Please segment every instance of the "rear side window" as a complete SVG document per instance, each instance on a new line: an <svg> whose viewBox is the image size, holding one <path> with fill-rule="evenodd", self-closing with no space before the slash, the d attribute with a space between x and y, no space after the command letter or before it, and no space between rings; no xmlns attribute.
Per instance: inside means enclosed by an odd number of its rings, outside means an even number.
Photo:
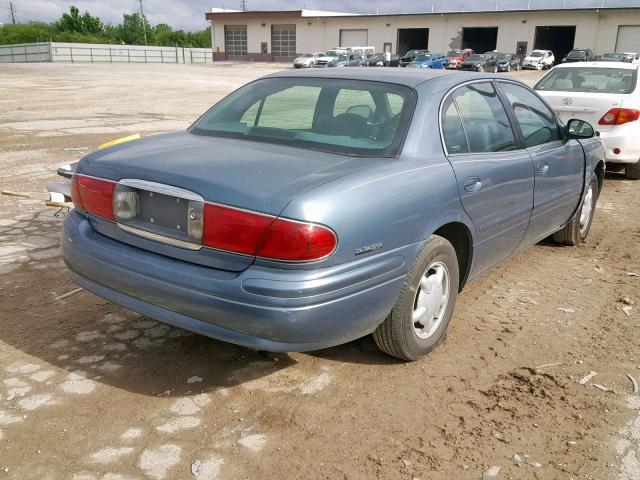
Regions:
<svg viewBox="0 0 640 480"><path fill-rule="evenodd" d="M457 89L451 96L462 119L463 127L467 137L469 152L476 153L508 151L516 149L515 137L505 111L494 87L489 83L475 83Z"/></svg>
<svg viewBox="0 0 640 480"><path fill-rule="evenodd" d="M507 97L512 107L524 138L525 146L530 147L556 141L561 139L560 133L555 116L537 96L523 87L509 83L501 83L500 86Z"/></svg>
<svg viewBox="0 0 640 480"><path fill-rule="evenodd" d="M452 154L469 153L468 146L460 116L451 95L445 101L442 111L442 129L444 141L448 153Z"/></svg>
<svg viewBox="0 0 640 480"><path fill-rule="evenodd" d="M636 69L597 68L583 67L573 67L571 68L558 68L553 70L535 85L535 90L544 91L578 92L593 93L606 93L629 94L635 89L637 73Z"/></svg>

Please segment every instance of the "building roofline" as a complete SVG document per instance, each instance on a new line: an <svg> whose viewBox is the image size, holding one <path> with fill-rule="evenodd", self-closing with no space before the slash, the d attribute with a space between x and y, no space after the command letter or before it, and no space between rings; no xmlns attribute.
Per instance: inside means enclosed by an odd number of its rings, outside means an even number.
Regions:
<svg viewBox="0 0 640 480"><path fill-rule="evenodd" d="M590 7L568 8L524 9L494 10L443 11L439 12L424 12L369 14L327 12L321 16L317 10L315 14L305 15L305 10L262 10L226 12L206 12L206 20L214 20L214 16L220 19L242 18L244 19L276 17L282 18L287 17L292 18L365 18L388 17L407 17L418 16L437 17L455 15L489 14L504 13L514 14L523 13L555 13L559 12L582 13L590 13L624 11L640 11L640 6L628 6L626 7Z"/></svg>

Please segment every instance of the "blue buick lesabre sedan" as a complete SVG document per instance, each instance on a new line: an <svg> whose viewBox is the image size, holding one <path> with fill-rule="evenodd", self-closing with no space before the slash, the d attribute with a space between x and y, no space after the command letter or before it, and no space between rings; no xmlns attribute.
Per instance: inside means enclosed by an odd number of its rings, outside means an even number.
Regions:
<svg viewBox="0 0 640 480"><path fill-rule="evenodd" d="M561 244L578 245L587 237L604 177L604 148L590 125L577 119L564 126L540 96L520 82L492 75L435 71L363 68L280 72L251 82L220 101L186 131L149 137L91 153L80 160L72 179L72 197L76 207L64 223L63 254L75 282L97 295L158 320L211 337L257 349L273 351L303 351L337 345L371 333L383 352L410 361L428 353L443 337L452 316L457 295L468 281L549 235Z"/></svg>

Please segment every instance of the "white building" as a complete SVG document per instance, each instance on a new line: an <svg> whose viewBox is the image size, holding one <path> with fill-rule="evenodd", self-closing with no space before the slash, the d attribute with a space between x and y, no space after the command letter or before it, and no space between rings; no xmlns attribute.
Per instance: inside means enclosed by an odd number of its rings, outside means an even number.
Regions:
<svg viewBox="0 0 640 480"><path fill-rule="evenodd" d="M394 53L403 54L410 49L419 48L443 52L459 48L471 48L480 53L492 50L522 54L535 48L553 50L558 61L573 48L589 48L596 54L618 51L640 51L640 7L600 8L432 13L377 15L362 15L306 10L274 11L233 11L217 9L206 14L206 19L212 23L212 44L217 59L276 60L288 60L300 53L322 51L339 46L374 46L377 51L389 50Z"/></svg>

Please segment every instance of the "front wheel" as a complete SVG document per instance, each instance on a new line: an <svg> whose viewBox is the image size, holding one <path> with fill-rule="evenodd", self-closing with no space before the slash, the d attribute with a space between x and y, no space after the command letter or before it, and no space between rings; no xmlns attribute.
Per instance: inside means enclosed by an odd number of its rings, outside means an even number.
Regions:
<svg viewBox="0 0 640 480"><path fill-rule="evenodd" d="M599 193L597 178L593 177L589 184L580 207L570 222L561 230L553 234L553 240L560 244L571 246L576 246L585 241L590 230L595 212L596 203Z"/></svg>
<svg viewBox="0 0 640 480"><path fill-rule="evenodd" d="M478 72L482 73L484 72L484 68L485 67L481 66L478 68Z"/></svg>
<svg viewBox="0 0 640 480"><path fill-rule="evenodd" d="M440 236L432 235L425 243L408 273L391 313L373 334L373 338L380 349L389 355L408 361L414 361L427 354L443 339L454 310L459 284L459 270L456 252L450 242Z"/></svg>

